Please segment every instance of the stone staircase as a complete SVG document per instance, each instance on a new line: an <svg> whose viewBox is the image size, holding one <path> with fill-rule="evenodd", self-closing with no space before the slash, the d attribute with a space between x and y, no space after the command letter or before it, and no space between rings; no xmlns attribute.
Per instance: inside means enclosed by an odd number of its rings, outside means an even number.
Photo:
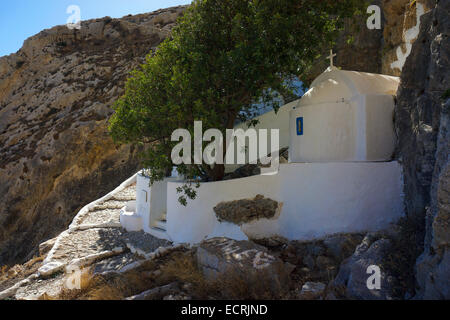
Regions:
<svg viewBox="0 0 450 320"><path fill-rule="evenodd" d="M151 228L151 233L155 236L159 238L165 239L169 240L169 237L166 231L167 229L167 219L166 212L164 212L160 219L159 219L155 222L153 224Z"/></svg>

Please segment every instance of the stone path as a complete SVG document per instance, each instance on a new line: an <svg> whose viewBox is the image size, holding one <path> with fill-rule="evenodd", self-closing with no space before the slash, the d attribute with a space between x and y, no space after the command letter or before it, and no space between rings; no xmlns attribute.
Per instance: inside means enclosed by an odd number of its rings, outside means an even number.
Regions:
<svg viewBox="0 0 450 320"><path fill-rule="evenodd" d="M147 259L161 256L173 248L171 242L156 238L143 232L128 232L120 227L120 210L130 201L136 201L135 182L118 191L103 198L87 206L76 216L68 229L59 235L35 277L22 286L18 286L11 297L23 300L34 300L46 294L50 296L57 296L65 286L66 279L65 268L75 265L82 267L89 266L94 274L105 274L113 272L123 272L138 266Z"/></svg>
<svg viewBox="0 0 450 320"><path fill-rule="evenodd" d="M132 252L137 254L141 256L146 256L150 253L154 252L157 249L161 247L169 247L172 243L166 240L159 239L153 236L142 231L139 232L132 232L126 233L124 240L127 246Z"/></svg>
<svg viewBox="0 0 450 320"><path fill-rule="evenodd" d="M56 261L64 263L69 263L72 259L77 259L104 251L110 251L116 248L125 247L125 244L123 238L124 231L113 228L96 228L92 229L71 232L63 235L55 246L57 247L52 250L52 257L45 262L49 262Z"/></svg>
<svg viewBox="0 0 450 320"><path fill-rule="evenodd" d="M135 234L127 235L126 231L120 227L120 210L125 206L127 202L136 200L135 182L114 193L88 206L75 217L69 229L59 235L44 261L43 266L39 269L40 273L33 280L14 291L14 298L19 299L37 299L45 293L51 296L55 296L64 288L65 280L64 267L75 263L92 265L93 273L101 273L117 271L141 259L137 255L130 253L127 247L127 242L132 241L145 249L147 253L150 250L155 250L162 245L171 245L166 241L157 239L145 234ZM149 245L144 245L144 241L149 241Z"/></svg>
<svg viewBox="0 0 450 320"><path fill-rule="evenodd" d="M123 201L129 201L136 200L136 183L134 183L127 187L123 190L117 193L113 196L112 200Z"/></svg>
<svg viewBox="0 0 450 320"><path fill-rule="evenodd" d="M66 279L64 274L61 273L56 276L52 278L46 280L40 279L31 283L31 284L20 288L15 295L15 299L20 300L37 300L45 294L54 297L58 296L64 287Z"/></svg>
<svg viewBox="0 0 450 320"><path fill-rule="evenodd" d="M94 211L90 212L90 214L85 217L80 221L80 225L97 225L101 224L105 222L107 223L111 222L116 223L120 223L120 209L104 209L102 210Z"/></svg>
<svg viewBox="0 0 450 320"><path fill-rule="evenodd" d="M127 202L136 200L136 195L135 191L136 185L134 182L133 184L127 187L123 190L113 195L110 199L96 205L90 210L86 213L79 217L74 219L74 223L70 227L75 227L85 225L98 225L112 222L120 225L120 210L125 206Z"/></svg>
<svg viewBox="0 0 450 320"><path fill-rule="evenodd" d="M124 267L132 263L140 260L141 259L134 254L129 252L122 255L109 258L101 261L97 263L92 266L93 275L98 274L107 273L113 271L118 272Z"/></svg>
<svg viewBox="0 0 450 320"><path fill-rule="evenodd" d="M87 206L88 210L82 210L74 219L69 229L58 236L57 240L44 261L44 265L54 265L54 268L50 267L44 268L40 272L45 274L55 272L65 266L70 264L74 259L81 259L110 251L112 256L126 250L126 244L124 241L124 234L127 232L120 227L120 210L125 206L128 201L133 201L136 199L135 182L112 194L110 194L105 198Z"/></svg>

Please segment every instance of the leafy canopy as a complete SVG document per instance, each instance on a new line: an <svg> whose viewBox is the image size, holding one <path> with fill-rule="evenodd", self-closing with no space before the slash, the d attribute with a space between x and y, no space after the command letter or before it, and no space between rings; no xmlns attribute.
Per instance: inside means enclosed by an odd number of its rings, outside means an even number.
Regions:
<svg viewBox="0 0 450 320"><path fill-rule="evenodd" d="M363 8L361 0L195 0L179 20L170 37L161 44L156 52L148 55L144 64L132 73L126 84L126 93L114 104L115 113L110 121L110 132L116 141L126 143L152 143L143 156L143 165L148 169L152 182L163 179L173 166L170 156L174 144L170 140L172 132L179 128L187 129L193 134L194 120L202 120L204 129L216 128L225 133L225 129L232 129L237 121L250 121L258 110L254 102L262 101L277 110L279 100L273 98L274 92L291 92L293 77L304 78L315 60L333 41L344 25L344 19L352 17ZM202 165L178 166L177 170L188 178L201 177L205 180L222 180L224 173L223 165Z"/></svg>

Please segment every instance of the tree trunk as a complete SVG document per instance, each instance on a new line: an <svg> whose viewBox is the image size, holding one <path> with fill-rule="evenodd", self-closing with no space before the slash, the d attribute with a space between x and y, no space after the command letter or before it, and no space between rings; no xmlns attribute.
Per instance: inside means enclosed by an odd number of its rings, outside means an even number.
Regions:
<svg viewBox="0 0 450 320"><path fill-rule="evenodd" d="M214 181L219 181L223 180L223 179L225 175L225 165L223 164L215 164L213 170L213 177Z"/></svg>

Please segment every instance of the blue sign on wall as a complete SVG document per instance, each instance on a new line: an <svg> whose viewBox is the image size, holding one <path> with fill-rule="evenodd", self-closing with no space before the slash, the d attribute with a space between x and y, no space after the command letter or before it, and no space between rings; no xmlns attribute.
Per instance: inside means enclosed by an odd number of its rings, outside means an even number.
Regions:
<svg viewBox="0 0 450 320"><path fill-rule="evenodd" d="M299 136L303 135L303 117L299 117L296 119L297 135Z"/></svg>

